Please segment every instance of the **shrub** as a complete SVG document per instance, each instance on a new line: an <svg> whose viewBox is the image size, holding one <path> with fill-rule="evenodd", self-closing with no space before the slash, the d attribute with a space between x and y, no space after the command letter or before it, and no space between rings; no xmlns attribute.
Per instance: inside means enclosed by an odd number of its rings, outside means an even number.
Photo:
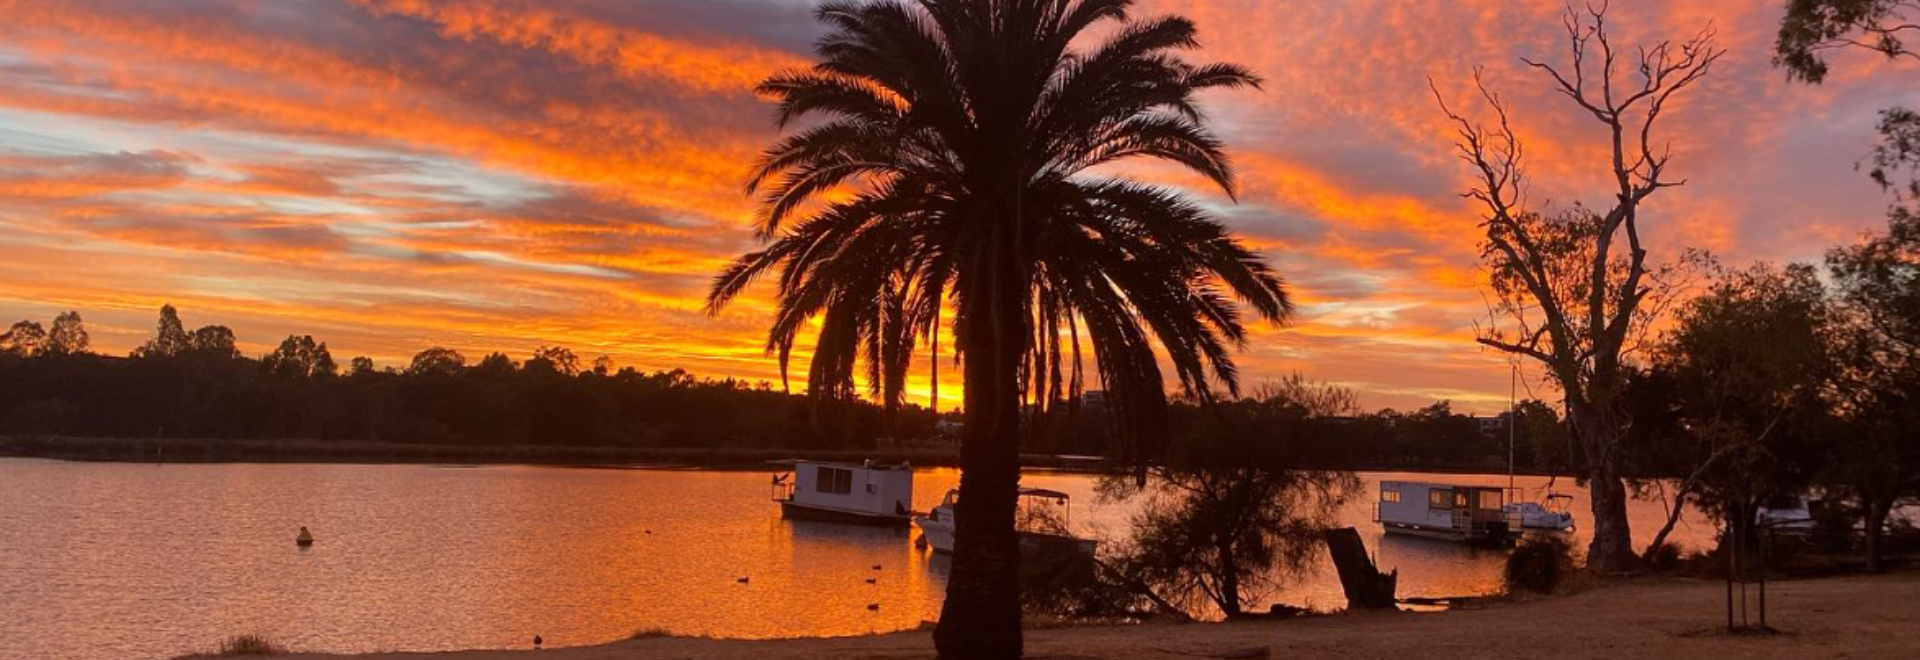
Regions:
<svg viewBox="0 0 1920 660"><path fill-rule="evenodd" d="M1545 594L1552 593L1564 577L1572 571L1573 564L1570 544L1561 535L1545 534L1529 536L1523 539L1510 556L1506 565L1504 575L1506 585L1509 592L1528 591Z"/></svg>
<svg viewBox="0 0 1920 660"><path fill-rule="evenodd" d="M1642 555L1642 559L1649 568L1656 571L1671 571L1679 566L1681 559L1681 550L1675 543L1664 541L1660 544L1648 547Z"/></svg>
<svg viewBox="0 0 1920 660"><path fill-rule="evenodd" d="M243 634L230 637L223 641L218 656L274 655L285 652L285 649L264 636L255 634Z"/></svg>

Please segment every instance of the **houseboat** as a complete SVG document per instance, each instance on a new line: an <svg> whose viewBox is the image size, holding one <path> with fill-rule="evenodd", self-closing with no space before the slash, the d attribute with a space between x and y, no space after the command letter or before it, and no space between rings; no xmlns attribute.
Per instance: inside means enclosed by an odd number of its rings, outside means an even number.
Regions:
<svg viewBox="0 0 1920 660"><path fill-rule="evenodd" d="M1382 481L1376 509L1376 519L1386 532L1472 543L1506 543L1514 529L1505 508L1504 490L1499 487L1400 481Z"/></svg>
<svg viewBox="0 0 1920 660"><path fill-rule="evenodd" d="M772 499L780 504L783 518L884 526L906 526L912 521L913 477L911 467L905 463L891 464L874 462L848 463L793 460L779 462L791 467L789 472L774 475Z"/></svg>
<svg viewBox="0 0 1920 660"><path fill-rule="evenodd" d="M1016 513L1016 526L1022 552L1032 552L1049 547L1070 547L1075 551L1091 557L1097 550L1097 540L1075 537L1070 534L1070 498L1066 493L1046 489L1022 487L1018 490L1019 504ZM953 553L954 534L958 504L958 491L949 489L944 495L941 503L925 515L917 516L913 522L921 531L921 543L940 553Z"/></svg>

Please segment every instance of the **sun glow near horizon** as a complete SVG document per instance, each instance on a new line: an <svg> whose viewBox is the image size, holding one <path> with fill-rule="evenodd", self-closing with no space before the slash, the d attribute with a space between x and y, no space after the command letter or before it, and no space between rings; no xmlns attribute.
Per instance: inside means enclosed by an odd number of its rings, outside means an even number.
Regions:
<svg viewBox="0 0 1920 660"><path fill-rule="evenodd" d="M740 191L749 163L776 134L751 84L780 67L803 65L818 28L805 3L750 0L545 3L515 0L329 0L295 4L0 0L0 271L0 320L47 319L70 308L85 315L100 353L124 353L149 337L159 306L172 302L191 325L231 325L247 353L264 353L287 334L315 334L337 353L396 364L429 345L523 357L537 346L555 344L645 370L683 368L700 375L780 382L775 361L762 350L770 304L758 288L715 318L703 313L707 285L728 259L752 247L753 202ZM1512 102L1531 152L1538 199L1564 204L1605 194L1581 164L1598 157L1598 137L1516 57L1559 55L1558 2L1422 4L1332 1L1283 7L1254 0L1141 3L1146 14L1178 10L1197 21L1208 58L1247 64L1268 81L1263 91L1208 96L1242 178L1238 204L1177 176L1158 180L1191 188L1285 276L1302 310L1289 328L1254 327L1240 364L1248 384L1296 373L1355 387L1367 407L1420 405L1440 397L1481 413L1505 406L1508 361L1473 345L1473 321L1483 317L1474 210L1456 196L1466 183L1425 80L1460 98L1476 63ZM1779 3L1675 0L1618 8L1614 21L1630 40L1683 36L1712 20L1731 54L1712 80L1678 107L1669 125L1685 187L1655 198L1648 227L1657 250L1708 246L1730 261L1805 259L1878 223L1884 198L1853 166L1872 142L1874 110L1920 97L1883 65L1852 67L1822 87L1792 89L1767 61ZM942 363L941 408L960 402L959 372ZM931 392L924 353L907 389L922 404Z"/></svg>

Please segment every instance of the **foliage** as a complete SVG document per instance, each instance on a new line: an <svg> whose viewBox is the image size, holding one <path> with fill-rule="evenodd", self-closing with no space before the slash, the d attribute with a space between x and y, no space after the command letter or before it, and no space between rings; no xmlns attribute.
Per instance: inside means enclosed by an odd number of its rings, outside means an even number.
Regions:
<svg viewBox="0 0 1920 660"><path fill-rule="evenodd" d="M1675 543L1663 541L1650 545L1642 554L1643 562L1651 569L1657 571L1670 571L1678 568L1682 557L1680 547Z"/></svg>
<svg viewBox="0 0 1920 660"><path fill-rule="evenodd" d="M1761 264L1745 270L1722 273L1709 292L1688 303L1679 313L1676 326L1663 341L1656 358L1655 377L1669 382L1664 398L1682 432L1672 435L1693 474L1698 504L1713 516L1744 532L1753 523L1757 507L1774 498L1797 493L1811 480L1813 467L1821 463L1828 407L1824 396L1834 376L1833 316L1823 287L1812 266L1795 264L1782 269Z"/></svg>
<svg viewBox="0 0 1920 660"><path fill-rule="evenodd" d="M525 368L556 373L567 376L577 375L581 371L579 358L568 348L556 346L541 346L527 362Z"/></svg>
<svg viewBox="0 0 1920 660"><path fill-rule="evenodd" d="M455 375L465 366L465 357L456 350L440 347L432 347L417 353L412 359L406 373L413 375Z"/></svg>
<svg viewBox="0 0 1920 660"><path fill-rule="evenodd" d="M69 311L56 316L47 337L44 352L51 355L76 355L85 354L90 351L90 337L79 314L75 311Z"/></svg>
<svg viewBox="0 0 1920 660"><path fill-rule="evenodd" d="M239 357L240 353L236 345L236 339L232 329L222 325L209 325L197 329L190 335L188 351L194 354L212 357L231 359Z"/></svg>
<svg viewBox="0 0 1920 660"><path fill-rule="evenodd" d="M1509 592L1526 591L1543 594L1552 594L1564 578L1574 570L1571 544L1560 534L1536 534L1526 536L1510 554L1504 567L1503 578Z"/></svg>
<svg viewBox="0 0 1920 660"><path fill-rule="evenodd" d="M1102 484L1108 497L1141 491L1145 499L1132 521L1133 537L1114 562L1129 579L1149 586L1159 597L1192 613L1208 605L1231 619L1244 615L1249 605L1269 595L1283 580L1300 575L1317 555L1323 531L1337 523L1337 511L1359 488L1359 480L1350 472L1303 468L1321 438L1314 435L1318 422L1353 411L1351 391L1329 386L1310 386L1297 377L1276 388L1264 388L1268 398L1222 403L1216 414L1201 414L1181 431L1163 463L1148 469L1144 486L1131 486L1119 477Z"/></svg>
<svg viewBox="0 0 1920 660"><path fill-rule="evenodd" d="M1870 570L1882 568L1882 533L1894 505L1903 498L1920 497L1920 435L1913 430L1920 427L1920 219L1903 206L1890 210L1888 231L1830 251L1827 260L1839 313L1841 366L1835 393L1843 418L1837 428L1834 459L1822 478L1833 492L1851 494L1859 503L1868 534L1865 549Z"/></svg>
<svg viewBox="0 0 1920 660"><path fill-rule="evenodd" d="M325 343L316 341L311 335L289 335L273 352L262 358L262 364L270 371L280 376L300 378L320 378L336 376L337 368Z"/></svg>
<svg viewBox="0 0 1920 660"><path fill-rule="evenodd" d="M1824 55L1833 50L1860 49L1880 54L1889 59L1920 59L1904 42L1903 37L1916 30L1911 17L1920 11L1920 3L1913 0L1789 0L1776 41L1774 63L1788 72L1789 77L1811 83L1821 83L1830 71Z"/></svg>
<svg viewBox="0 0 1920 660"><path fill-rule="evenodd" d="M36 357L46 350L47 334L43 326L36 322L27 319L14 323L4 334L0 334L0 354L18 357Z"/></svg>
<svg viewBox="0 0 1920 660"><path fill-rule="evenodd" d="M230 637L222 641L218 656L248 656L275 655L285 653L286 649L263 635L251 634L243 634Z"/></svg>
<svg viewBox="0 0 1920 660"><path fill-rule="evenodd" d="M161 309L155 337L134 351L135 357L169 357L176 356L188 350L191 341L175 308L167 303Z"/></svg>
<svg viewBox="0 0 1920 660"><path fill-rule="evenodd" d="M1570 65L1523 60L1551 79L1553 88L1607 130L1612 152L1605 173L1611 205L1591 210L1578 205L1559 213L1542 213L1529 207L1524 149L1500 97L1474 75L1479 94L1497 118L1491 125L1476 123L1448 108L1435 85L1442 112L1456 125L1459 153L1473 171L1474 184L1465 195L1482 206L1486 237L1482 253L1493 295L1490 325L1480 330L1480 344L1541 363L1565 398L1575 436L1584 451L1592 493L1593 535L1588 558L1607 571L1628 570L1636 560L1627 521L1621 445L1631 421L1624 418L1619 395L1631 370L1632 354L1675 287L1672 268L1650 264L1641 233L1642 203L1660 190L1682 184L1667 173L1673 153L1656 136L1655 125L1676 95L1702 80L1725 51L1716 47L1710 27L1678 44L1666 40L1644 48L1616 50L1608 36L1604 5L1580 11L1569 5L1565 21ZM1616 77L1621 69L1634 71L1639 79ZM1638 59L1619 67L1620 58Z"/></svg>
<svg viewBox="0 0 1920 660"><path fill-rule="evenodd" d="M316 439L483 445L546 445L628 447L747 447L809 449L872 448L883 433L877 408L850 402L826 425L811 424L803 397L773 391L764 383L700 379L679 370L648 374L629 368L612 372L586 371L569 377L551 369L523 368L497 352L471 369L450 349L429 349L406 371L378 371L370 357L355 357L350 375L339 379L326 344L306 335L289 336L276 350L254 361L238 355L230 329L211 325L189 335L187 351L163 357L160 350L141 350L129 359L92 355L59 356L33 349L35 324L22 321L7 336L16 349L0 353L0 434L229 439ZM931 436L935 416L910 405L890 432L897 438Z"/></svg>

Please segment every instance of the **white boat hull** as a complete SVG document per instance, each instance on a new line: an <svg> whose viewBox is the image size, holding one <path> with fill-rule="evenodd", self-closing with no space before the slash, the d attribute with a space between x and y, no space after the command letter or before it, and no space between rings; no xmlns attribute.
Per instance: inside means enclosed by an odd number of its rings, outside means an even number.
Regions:
<svg viewBox="0 0 1920 660"><path fill-rule="evenodd" d="M917 516L913 523L920 529L923 542L935 552L946 553L952 553L954 545L954 529L952 520L936 520L926 516Z"/></svg>

